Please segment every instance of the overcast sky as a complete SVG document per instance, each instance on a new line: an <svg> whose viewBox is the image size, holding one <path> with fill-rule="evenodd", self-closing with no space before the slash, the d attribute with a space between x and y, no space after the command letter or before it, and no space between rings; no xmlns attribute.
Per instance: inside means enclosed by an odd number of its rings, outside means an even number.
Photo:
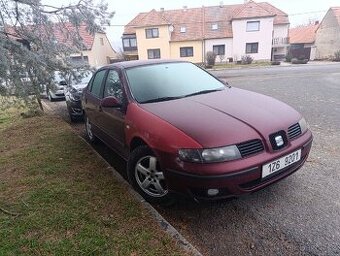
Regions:
<svg viewBox="0 0 340 256"><path fill-rule="evenodd" d="M107 29L109 40L113 43L113 47L116 49L121 46L120 39L123 32L123 26L131 20L140 12L146 12L152 9L160 10L160 8L171 9L180 9L184 6L190 7L210 6L219 5L222 1L224 5L244 3L244 0L228 0L223 1L219 0L145 0L130 0L112 1L106 0L109 4L110 10L117 12L112 20L113 26ZM269 3L280 9L288 14L292 27L302 24L306 24L310 21L321 20L330 7L340 6L340 0L268 0ZM47 2L52 5L55 5L56 0L43 0L44 3ZM71 0L59 0L59 4L66 4ZM259 1L255 0L255 2L262 2L264 1Z"/></svg>

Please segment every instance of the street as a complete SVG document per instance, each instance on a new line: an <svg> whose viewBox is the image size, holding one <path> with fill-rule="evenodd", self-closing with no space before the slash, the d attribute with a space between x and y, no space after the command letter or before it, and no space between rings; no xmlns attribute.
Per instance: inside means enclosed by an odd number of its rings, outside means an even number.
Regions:
<svg viewBox="0 0 340 256"><path fill-rule="evenodd" d="M311 154L304 167L289 177L259 192L236 199L199 204L190 201L184 200L169 208L156 207L158 211L204 255L340 255L340 122L340 64L316 65L221 70L210 72L215 75L228 81L231 86L254 91L274 97L292 106L304 115L314 135L314 141ZM125 177L125 162L101 143L94 147L113 167ZM60 101L48 104L56 114L60 114L67 120L65 101ZM73 126L83 136L83 125L81 121Z"/></svg>

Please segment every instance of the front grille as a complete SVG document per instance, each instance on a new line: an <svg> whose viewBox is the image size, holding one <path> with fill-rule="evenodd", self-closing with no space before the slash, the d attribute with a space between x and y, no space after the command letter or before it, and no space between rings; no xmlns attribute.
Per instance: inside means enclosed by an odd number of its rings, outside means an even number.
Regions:
<svg viewBox="0 0 340 256"><path fill-rule="evenodd" d="M301 136L301 128L299 124L300 123L297 123L293 125L288 128L288 138L291 140L299 136L300 134Z"/></svg>
<svg viewBox="0 0 340 256"><path fill-rule="evenodd" d="M269 139L273 150L279 150L285 147L287 144L288 143L285 132L281 130L282 131L279 131L270 135L269 134ZM279 142L277 141L281 141L281 144L277 143ZM277 138L281 138L278 140L277 139Z"/></svg>
<svg viewBox="0 0 340 256"><path fill-rule="evenodd" d="M236 145L240 152L242 157L246 157L253 154L260 152L264 150L264 147L261 141L262 140L257 139L242 143Z"/></svg>

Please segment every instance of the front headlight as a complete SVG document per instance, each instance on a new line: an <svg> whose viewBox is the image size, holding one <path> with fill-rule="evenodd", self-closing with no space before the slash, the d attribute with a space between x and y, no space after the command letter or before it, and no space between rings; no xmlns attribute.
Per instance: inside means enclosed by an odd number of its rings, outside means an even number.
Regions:
<svg viewBox="0 0 340 256"><path fill-rule="evenodd" d="M303 118L298 122L301 130L301 134L305 133L308 129L308 125L305 119Z"/></svg>
<svg viewBox="0 0 340 256"><path fill-rule="evenodd" d="M220 162L235 160L241 158L241 155L237 147L238 146L233 145L232 146L228 146L216 148L202 149L180 149L178 152L180 159L184 161L205 163Z"/></svg>

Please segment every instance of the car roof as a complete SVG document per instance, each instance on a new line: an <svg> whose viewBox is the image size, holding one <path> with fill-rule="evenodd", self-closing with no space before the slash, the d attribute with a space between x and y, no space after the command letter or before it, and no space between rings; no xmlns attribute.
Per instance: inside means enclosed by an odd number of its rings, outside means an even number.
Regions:
<svg viewBox="0 0 340 256"><path fill-rule="evenodd" d="M172 60L162 59L158 59L156 60L142 60L126 61L114 63L106 66L101 67L100 69L104 69L112 67L120 68L121 69L126 69L141 66L151 65L155 64L172 63L189 63L191 62L180 60Z"/></svg>

